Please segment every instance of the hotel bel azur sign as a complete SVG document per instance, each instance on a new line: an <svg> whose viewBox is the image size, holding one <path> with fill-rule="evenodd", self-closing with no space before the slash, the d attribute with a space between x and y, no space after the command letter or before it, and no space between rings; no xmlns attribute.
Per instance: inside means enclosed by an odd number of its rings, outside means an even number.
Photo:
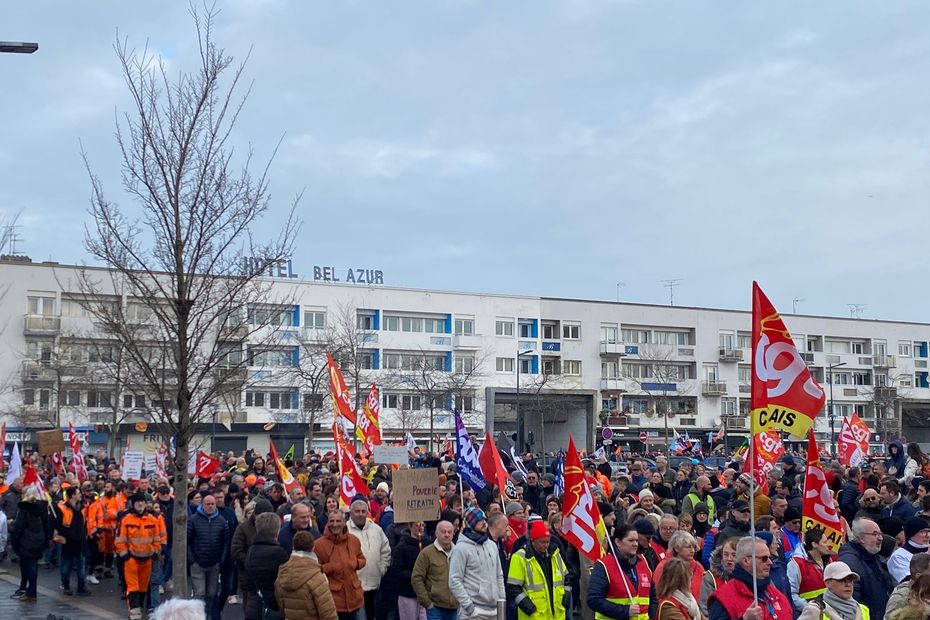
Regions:
<svg viewBox="0 0 930 620"><path fill-rule="evenodd" d="M359 284L384 284L383 271L378 269L358 268L347 268L342 272L331 266L323 266L313 265L313 281L328 282L339 282ZM301 277L296 273L291 259L274 260L257 257L244 257L243 262L243 268L246 273L262 271L264 275L270 278L297 279Z"/></svg>

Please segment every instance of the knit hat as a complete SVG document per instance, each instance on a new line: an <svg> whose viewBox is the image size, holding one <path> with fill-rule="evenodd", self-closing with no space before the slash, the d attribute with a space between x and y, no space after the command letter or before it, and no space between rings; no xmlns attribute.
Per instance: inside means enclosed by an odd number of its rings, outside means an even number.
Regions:
<svg viewBox="0 0 930 620"><path fill-rule="evenodd" d="M878 520L878 524L882 532L888 536L886 537L895 537L903 531L904 526L903 522L899 517L883 517Z"/></svg>
<svg viewBox="0 0 930 620"><path fill-rule="evenodd" d="M736 500L731 504L729 508L730 512L745 512L750 510L749 506L747 502L743 500ZM786 521L787 519L787 510L786 512Z"/></svg>
<svg viewBox="0 0 930 620"><path fill-rule="evenodd" d="M789 454L785 454L781 459L780 462L785 464L788 465L795 465L795 460L793 456Z"/></svg>
<svg viewBox="0 0 930 620"><path fill-rule="evenodd" d="M136 492L130 498L130 505L134 505L138 501L144 502L148 501L144 493Z"/></svg>
<svg viewBox="0 0 930 620"><path fill-rule="evenodd" d="M693 509L692 514L704 513L709 515L709 510L708 505L704 502L699 502L694 505Z"/></svg>
<svg viewBox="0 0 930 620"><path fill-rule="evenodd" d="M753 480L751 476L747 473L742 473L738 478L739 482L745 485L750 489L754 488Z"/></svg>
<svg viewBox="0 0 930 620"><path fill-rule="evenodd" d="M766 546L771 546L773 540L773 536L771 532L767 531L757 531L755 536L765 542Z"/></svg>
<svg viewBox="0 0 930 620"><path fill-rule="evenodd" d="M796 520L801 519L802 515L798 510L790 506L786 508L784 513L783 522L786 523Z"/></svg>
<svg viewBox="0 0 930 620"><path fill-rule="evenodd" d="M605 502L597 502L598 509L602 517L607 516L614 513L614 508L609 503Z"/></svg>
<svg viewBox="0 0 930 620"><path fill-rule="evenodd" d="M509 502L506 506L505 511L505 515L508 517L523 511L523 508L521 504L517 502Z"/></svg>
<svg viewBox="0 0 930 620"><path fill-rule="evenodd" d="M240 489L239 485L235 483L231 483L227 488L227 493L231 495L233 495L239 493Z"/></svg>
<svg viewBox="0 0 930 620"><path fill-rule="evenodd" d="M377 485L376 490L379 491L386 493L390 493L390 489L388 484L387 483L382 481Z"/></svg>
<svg viewBox="0 0 930 620"><path fill-rule="evenodd" d="M483 510L475 506L470 506L465 510L464 517L466 529L475 529L475 527L481 520L486 520L486 516Z"/></svg>
<svg viewBox="0 0 930 620"><path fill-rule="evenodd" d="M274 508L270 501L264 498L260 498L255 502L255 506L254 515L274 512Z"/></svg>
<svg viewBox="0 0 930 620"><path fill-rule="evenodd" d="M536 540L540 538L547 537L551 535L550 531L545 522L541 520L534 521L529 529L529 536L530 540Z"/></svg>
<svg viewBox="0 0 930 620"><path fill-rule="evenodd" d="M639 492L638 497L641 502L644 497L649 497L654 498L654 496L653 492L648 489L643 489Z"/></svg>
<svg viewBox="0 0 930 620"><path fill-rule="evenodd" d="M546 481L554 485L556 483L556 479L555 475L550 473L546 473L543 477L543 481Z"/></svg>
<svg viewBox="0 0 930 620"><path fill-rule="evenodd" d="M646 536L653 536L657 530L651 520L645 518L636 521L633 526L637 533Z"/></svg>
<svg viewBox="0 0 930 620"><path fill-rule="evenodd" d="M904 529L905 536L908 540L922 530L926 529L930 529L930 522L923 517L915 516L905 522Z"/></svg>

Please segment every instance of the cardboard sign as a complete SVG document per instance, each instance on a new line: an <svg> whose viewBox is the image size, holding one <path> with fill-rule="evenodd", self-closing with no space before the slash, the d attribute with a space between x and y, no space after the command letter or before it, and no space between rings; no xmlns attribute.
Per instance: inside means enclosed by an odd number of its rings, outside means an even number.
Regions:
<svg viewBox="0 0 930 620"><path fill-rule="evenodd" d="M411 523L419 521L432 521L438 519L440 512L440 501L438 493L439 478L437 470L433 468L421 468L419 469L403 469L395 471L393 475L394 511L394 519L396 523Z"/></svg>
<svg viewBox="0 0 930 620"><path fill-rule="evenodd" d="M140 451L126 451L123 457L123 478L127 480L138 480L142 478L142 471L144 459L144 453Z"/></svg>
<svg viewBox="0 0 930 620"><path fill-rule="evenodd" d="M407 447L402 446L378 445L373 447L373 453L374 459L377 464L386 464L409 465L410 459Z"/></svg>
<svg viewBox="0 0 930 620"><path fill-rule="evenodd" d="M56 452L65 452L64 436L61 430L57 429L51 429L53 430L37 431L36 434L39 454L44 455L50 455Z"/></svg>

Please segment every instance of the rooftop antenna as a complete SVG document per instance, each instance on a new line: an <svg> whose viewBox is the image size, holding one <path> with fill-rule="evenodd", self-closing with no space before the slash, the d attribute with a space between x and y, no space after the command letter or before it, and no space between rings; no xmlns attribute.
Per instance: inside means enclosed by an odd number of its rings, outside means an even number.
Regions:
<svg viewBox="0 0 930 620"><path fill-rule="evenodd" d="M670 301L670 305L674 307L674 288L679 285L682 280L680 277L675 279L667 279L661 281L665 287L669 289Z"/></svg>
<svg viewBox="0 0 930 620"><path fill-rule="evenodd" d="M620 281L616 283L617 298L617 302L620 302L621 298L621 288L625 287L625 282Z"/></svg>
<svg viewBox="0 0 930 620"><path fill-rule="evenodd" d="M805 300L806 299L802 298L795 297L793 300L793 314L797 314L797 304L800 302L804 302Z"/></svg>
<svg viewBox="0 0 930 620"><path fill-rule="evenodd" d="M850 317L860 319L863 311L867 306L864 304L847 304L850 312Z"/></svg>

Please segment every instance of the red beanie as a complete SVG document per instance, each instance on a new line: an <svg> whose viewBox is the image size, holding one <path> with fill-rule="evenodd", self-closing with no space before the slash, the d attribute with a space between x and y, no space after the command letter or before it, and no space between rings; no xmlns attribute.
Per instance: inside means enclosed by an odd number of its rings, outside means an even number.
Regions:
<svg viewBox="0 0 930 620"><path fill-rule="evenodd" d="M540 538L550 536L550 531L545 522L541 520L532 522L530 529L530 540L536 540Z"/></svg>

